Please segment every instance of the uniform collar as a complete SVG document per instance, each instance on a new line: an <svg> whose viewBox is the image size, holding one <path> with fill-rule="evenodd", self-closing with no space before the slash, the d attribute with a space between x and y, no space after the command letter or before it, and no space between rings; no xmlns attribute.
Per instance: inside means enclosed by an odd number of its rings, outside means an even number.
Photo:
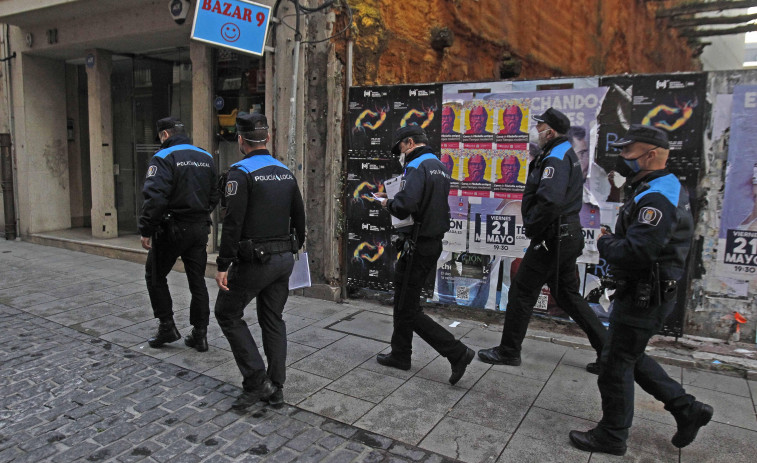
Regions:
<svg viewBox="0 0 757 463"><path fill-rule="evenodd" d="M637 187L643 183L648 183L656 179L665 176L671 173L666 169L661 169L659 170L651 171L644 176L640 179L635 182L631 183L631 188L635 190Z"/></svg>
<svg viewBox="0 0 757 463"><path fill-rule="evenodd" d="M261 148L263 149L256 149L249 152L245 155L243 159L246 159L254 156L263 155L270 155L270 152L265 148Z"/></svg>
<svg viewBox="0 0 757 463"><path fill-rule="evenodd" d="M161 145L161 149L164 149L173 146L184 144L190 144L190 138L186 135L182 134L178 134L170 137L165 140Z"/></svg>
<svg viewBox="0 0 757 463"><path fill-rule="evenodd" d="M413 160L419 157L424 154L429 153L433 153L433 149L427 145L425 145L414 149L410 152L406 154L405 161L405 165L409 164Z"/></svg>

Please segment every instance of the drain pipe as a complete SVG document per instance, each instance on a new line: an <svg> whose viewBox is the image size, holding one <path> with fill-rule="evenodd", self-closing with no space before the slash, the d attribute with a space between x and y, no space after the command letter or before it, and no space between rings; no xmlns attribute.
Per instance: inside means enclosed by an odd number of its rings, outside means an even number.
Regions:
<svg viewBox="0 0 757 463"><path fill-rule="evenodd" d="M293 52L293 69L292 84L290 102L290 111L288 132L287 145L287 154L289 162L289 167L292 172L296 172L295 160L296 152L296 138L297 118L296 103L299 67L299 59L302 36L300 28L300 9L299 0L292 0L295 6L296 23L295 34L295 40Z"/></svg>
<svg viewBox="0 0 757 463"><path fill-rule="evenodd" d="M11 145L11 136L7 132L0 135L0 151L2 175L2 180L0 183L2 188L4 208L5 232L5 236L6 240L16 240L15 203L14 196Z"/></svg>

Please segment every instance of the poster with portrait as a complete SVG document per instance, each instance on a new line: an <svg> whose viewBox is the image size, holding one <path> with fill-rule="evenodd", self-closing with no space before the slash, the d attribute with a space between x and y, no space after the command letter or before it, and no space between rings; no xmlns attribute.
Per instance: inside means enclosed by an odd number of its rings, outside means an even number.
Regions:
<svg viewBox="0 0 757 463"><path fill-rule="evenodd" d="M437 267L433 301L448 304L455 304L460 306L487 309L495 309L497 294L497 281L501 257L467 253L448 252L444 251L440 257Z"/></svg>
<svg viewBox="0 0 757 463"><path fill-rule="evenodd" d="M449 94L445 93L443 96L443 105L441 119L441 145L442 149L459 149L462 142L462 135L464 131L465 124L464 119L465 112L463 108L464 101L468 101L472 98L472 94L468 93L459 94L455 93Z"/></svg>
<svg viewBox="0 0 757 463"><path fill-rule="evenodd" d="M393 98L391 111L394 116L391 122L391 134L399 128L411 125L417 125L424 129L429 140L429 144L437 154L441 146L442 102L442 84L424 84L420 85L401 85L393 88Z"/></svg>
<svg viewBox="0 0 757 463"><path fill-rule="evenodd" d="M495 140L495 130L496 110L489 105L480 100L471 100L463 103L463 110L465 127L462 134L463 148L468 149L491 149L492 145Z"/></svg>
<svg viewBox="0 0 757 463"><path fill-rule="evenodd" d="M732 106L730 132L724 194L720 225L717 262L720 276L730 277L745 280L754 279L757 274L757 132L753 123L757 118L757 85L739 85L734 88Z"/></svg>
<svg viewBox="0 0 757 463"><path fill-rule="evenodd" d="M460 156L460 152L458 149L442 148L441 153L440 160L450 174L450 196L455 196L459 195L459 190L461 187L461 181L463 177L464 163Z"/></svg>
<svg viewBox="0 0 757 463"><path fill-rule="evenodd" d="M528 165L528 155L526 151L520 150L498 150L496 155L493 159L494 180L492 188L495 198L509 198L513 199L521 197L525 187Z"/></svg>
<svg viewBox="0 0 757 463"><path fill-rule="evenodd" d="M395 92L396 87L384 86L375 86L371 87L353 87L349 89L348 116L348 156L353 157L390 157L392 130L395 118L392 111L392 105L396 99Z"/></svg>
<svg viewBox="0 0 757 463"><path fill-rule="evenodd" d="M492 166L497 155L494 150L470 150L464 149L459 151L460 164L462 168L462 178L460 186L463 196L491 197L492 188Z"/></svg>
<svg viewBox="0 0 757 463"><path fill-rule="evenodd" d="M443 250L447 251L462 252L467 250L468 219L469 201L469 197L457 196L448 196L448 200L450 211L450 230L445 233L443 240Z"/></svg>
<svg viewBox="0 0 757 463"><path fill-rule="evenodd" d="M530 102L527 98L518 100L501 100L503 104L496 108L495 112L498 131L496 133L496 141L498 149L516 150L526 150L529 139L529 128ZM496 100L490 100L489 103L491 103Z"/></svg>
<svg viewBox="0 0 757 463"><path fill-rule="evenodd" d="M469 198L470 210L468 218L469 222L468 227L469 232L468 251L472 253L491 255L501 255L517 257L522 257L530 241L524 234L523 229L521 211L521 201L495 198Z"/></svg>

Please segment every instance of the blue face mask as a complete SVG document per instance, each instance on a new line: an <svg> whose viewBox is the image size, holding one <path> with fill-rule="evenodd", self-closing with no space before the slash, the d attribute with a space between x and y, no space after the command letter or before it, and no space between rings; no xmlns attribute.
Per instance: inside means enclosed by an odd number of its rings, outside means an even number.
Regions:
<svg viewBox="0 0 757 463"><path fill-rule="evenodd" d="M641 169L637 159L630 160L624 159L624 163L634 172L632 173L638 173Z"/></svg>

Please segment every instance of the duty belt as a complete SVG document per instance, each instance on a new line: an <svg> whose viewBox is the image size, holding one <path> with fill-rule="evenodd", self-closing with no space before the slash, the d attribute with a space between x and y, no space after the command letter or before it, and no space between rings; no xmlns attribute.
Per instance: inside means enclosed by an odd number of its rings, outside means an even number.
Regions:
<svg viewBox="0 0 757 463"><path fill-rule="evenodd" d="M249 240L242 240L249 242L252 249L256 249L264 252L270 254L275 254L287 252L292 252L292 243L288 240L255 241L251 239Z"/></svg>

